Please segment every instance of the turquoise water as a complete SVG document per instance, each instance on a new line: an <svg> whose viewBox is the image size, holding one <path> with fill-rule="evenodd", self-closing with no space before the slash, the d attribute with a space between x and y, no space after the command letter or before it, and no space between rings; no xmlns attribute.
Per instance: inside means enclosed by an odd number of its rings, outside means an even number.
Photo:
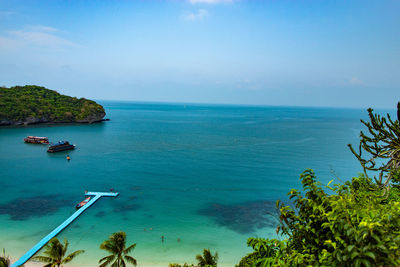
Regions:
<svg viewBox="0 0 400 267"><path fill-rule="evenodd" d="M206 247L219 253L221 266L234 266L249 250L246 246L246 239L251 236L275 238L276 220L273 216L275 199L286 200L286 193L292 188L299 188L299 175L305 168L313 168L323 184L332 179L346 181L361 169L347 148L347 143L356 144L361 126L359 119L367 116L364 110L311 108L263 107L103 102L110 122L88 125L66 125L13 128L0 128L0 186L3 190L0 199L0 248L4 247L15 258L20 256L71 214L76 203L83 199L84 190L107 191L111 188L121 193L117 199L102 198L59 236L68 238L72 250L85 249L86 253L76 259L76 266L95 266L98 259L105 255L98 247L111 233L122 230L127 233L129 241L138 243L133 255L141 266L167 266L169 262L194 262L194 256ZM68 140L77 145L77 150L53 154L46 153L46 146L23 144L23 138L28 135L47 136L51 141ZM72 157L70 163L65 160L67 153ZM165 236L165 242L161 242L161 236Z"/></svg>

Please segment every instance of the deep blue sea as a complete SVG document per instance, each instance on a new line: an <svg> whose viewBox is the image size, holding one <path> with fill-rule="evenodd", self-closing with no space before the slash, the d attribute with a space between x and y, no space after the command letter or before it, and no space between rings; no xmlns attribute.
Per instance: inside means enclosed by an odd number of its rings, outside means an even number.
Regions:
<svg viewBox="0 0 400 267"><path fill-rule="evenodd" d="M96 124L17 127L0 127L0 246L16 259L75 211L73 206L84 198L84 191L107 191L111 188L121 193L118 198L102 198L58 237L69 239L71 250L83 249L87 252L75 259L75 266L97 266L98 259L105 255L98 247L111 233L122 230L127 233L129 243L138 243L133 255L141 266L168 266L169 262L195 263L195 255L208 248L219 253L220 266L234 266L249 250L246 246L246 239L252 236L276 238L275 200L287 201L286 193L292 188L300 188L299 174L308 167L314 169L322 185L333 179L337 182L344 182L361 171L358 163L347 147L348 142L356 145L362 125L358 119L367 117L366 110L321 108L236 106L187 104L168 104L101 101L111 121ZM47 136L51 141L68 140L78 147L74 151L49 154L45 145L24 144L23 138L28 135ZM65 160L68 153L72 161Z"/></svg>

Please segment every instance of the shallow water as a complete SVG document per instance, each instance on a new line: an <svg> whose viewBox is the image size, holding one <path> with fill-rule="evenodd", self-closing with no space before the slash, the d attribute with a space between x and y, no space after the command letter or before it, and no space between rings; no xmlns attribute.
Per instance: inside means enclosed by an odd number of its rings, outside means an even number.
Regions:
<svg viewBox="0 0 400 267"><path fill-rule="evenodd" d="M207 248L219 253L221 266L234 266L249 250L246 246L246 239L251 236L276 238L275 200L286 200L286 193L292 188L299 188L299 175L305 168L313 168L322 184L334 179L338 182L347 180L361 171L358 164L346 146L348 142L356 145L361 125L358 119L367 116L364 110L310 108L266 107L135 103L123 102L102 102L111 121L89 125L64 125L11 128L7 127L0 128L0 186L3 190L0 199L0 248L5 247L13 257L19 257L72 213L77 202L83 199L84 190L107 191L111 188L121 193L117 199L102 198L61 234L61 238L68 238L71 250L85 249L86 253L76 258L75 263L81 266L93 266L105 254L97 247L111 233L122 230L127 233L129 241L138 243L133 255L138 261L139 266L160 265L167 266L169 262L193 262L196 254ZM68 140L77 145L77 150L52 154L46 153L46 146L23 144L23 138L28 135L47 136L51 141ZM65 158L67 153L72 157L69 163ZM165 242L161 243L161 236L165 236Z"/></svg>

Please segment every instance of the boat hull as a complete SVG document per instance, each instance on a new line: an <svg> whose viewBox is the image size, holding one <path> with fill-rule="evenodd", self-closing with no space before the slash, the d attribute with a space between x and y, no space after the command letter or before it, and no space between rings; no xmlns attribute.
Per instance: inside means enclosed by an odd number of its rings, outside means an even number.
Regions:
<svg viewBox="0 0 400 267"><path fill-rule="evenodd" d="M70 150L76 149L75 148L75 146L73 145L68 145L66 146L58 147L50 148L46 151L50 153L65 151Z"/></svg>
<svg viewBox="0 0 400 267"><path fill-rule="evenodd" d="M25 143L38 144L49 144L49 142L47 137L39 137L33 136L29 136L25 138L24 137L24 141Z"/></svg>

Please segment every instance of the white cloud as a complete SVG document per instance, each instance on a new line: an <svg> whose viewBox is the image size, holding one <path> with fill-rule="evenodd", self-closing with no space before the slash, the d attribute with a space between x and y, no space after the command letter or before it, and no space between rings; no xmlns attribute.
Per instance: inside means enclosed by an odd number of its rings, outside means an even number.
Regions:
<svg viewBox="0 0 400 267"><path fill-rule="evenodd" d="M184 19L190 21L202 20L205 17L209 14L207 10L203 9L199 9L197 12L193 13L189 13L183 16Z"/></svg>
<svg viewBox="0 0 400 267"><path fill-rule="evenodd" d="M350 84L355 85L361 85L364 83L357 77L352 77L350 80Z"/></svg>
<svg viewBox="0 0 400 267"><path fill-rule="evenodd" d="M232 0L187 0L192 4L202 4L200 3L210 4L227 3L231 3L234 1Z"/></svg>
<svg viewBox="0 0 400 267"><path fill-rule="evenodd" d="M58 36L55 34L59 31L55 28L46 26L30 26L23 30L8 31L9 37L0 37L4 39L6 38L10 41L19 42L17 43L28 45L33 45L51 47L75 47L79 45Z"/></svg>
<svg viewBox="0 0 400 267"><path fill-rule="evenodd" d="M57 29L52 27L40 25L34 25L36 26L32 26L28 27L29 29L33 31L46 32L56 32L59 30Z"/></svg>

